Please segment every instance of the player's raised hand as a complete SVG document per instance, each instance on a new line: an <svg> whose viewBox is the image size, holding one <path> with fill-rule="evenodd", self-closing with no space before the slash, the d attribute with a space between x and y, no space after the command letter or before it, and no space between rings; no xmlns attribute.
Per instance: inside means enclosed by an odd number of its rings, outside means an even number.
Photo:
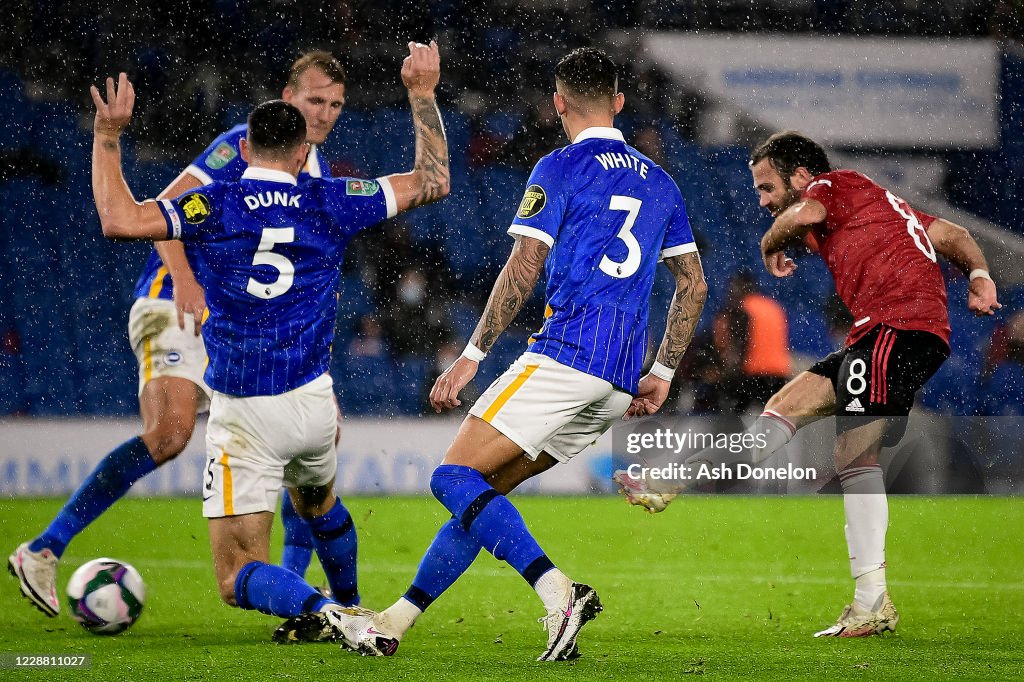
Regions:
<svg viewBox="0 0 1024 682"><path fill-rule="evenodd" d="M994 315L996 310L1000 309L1003 306L997 300L997 293L995 284L992 280L982 277L976 277L970 281L968 296L968 308L977 316Z"/></svg>
<svg viewBox="0 0 1024 682"><path fill-rule="evenodd" d="M474 378L480 364L461 355L453 364L438 377L430 393L429 400L432 407L438 413L445 409L451 409L462 404L458 397L459 392Z"/></svg>
<svg viewBox="0 0 1024 682"><path fill-rule="evenodd" d="M640 380L637 394L624 414L623 419L627 420L633 417L652 415L659 410L667 398L671 383L652 374L648 374Z"/></svg>
<svg viewBox="0 0 1024 682"><path fill-rule="evenodd" d="M763 253L763 259L765 267L773 276L781 278L790 276L795 272L797 266L793 259L787 257L783 251L777 251L770 253Z"/></svg>
<svg viewBox="0 0 1024 682"><path fill-rule="evenodd" d="M428 45L412 42L408 43L409 51L409 56L404 59L401 72L403 82L410 93L423 96L431 96L439 81L440 75L440 60L438 47L435 40Z"/></svg>
<svg viewBox="0 0 1024 682"><path fill-rule="evenodd" d="M120 72L116 87L114 79L109 76L106 80L106 102L95 85L90 87L90 93L96 107L96 115L94 121L94 133L117 136L128 126L133 109L135 98L134 89L125 72Z"/></svg>
<svg viewBox="0 0 1024 682"><path fill-rule="evenodd" d="M179 329L185 330L185 314L192 314L194 321L194 335L199 336L201 332L201 326L204 321L207 309L204 290L200 284L194 279L175 279L173 295L178 318Z"/></svg>

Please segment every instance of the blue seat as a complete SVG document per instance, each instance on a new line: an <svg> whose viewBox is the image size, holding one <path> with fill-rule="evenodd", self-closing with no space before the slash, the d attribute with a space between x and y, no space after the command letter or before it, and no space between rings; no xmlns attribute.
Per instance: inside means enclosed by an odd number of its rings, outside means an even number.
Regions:
<svg viewBox="0 0 1024 682"><path fill-rule="evenodd" d="M396 370L394 361L390 358L378 358L359 356L345 356L335 353L331 373L336 383L340 404L344 414L357 415L367 415L393 413L397 401L393 388L395 381Z"/></svg>

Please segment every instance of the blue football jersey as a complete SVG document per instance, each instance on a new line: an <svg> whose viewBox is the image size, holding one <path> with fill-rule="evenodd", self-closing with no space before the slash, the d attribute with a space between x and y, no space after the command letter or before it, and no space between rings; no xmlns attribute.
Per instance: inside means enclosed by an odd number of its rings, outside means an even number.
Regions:
<svg viewBox="0 0 1024 682"><path fill-rule="evenodd" d="M235 182L239 180L247 165L241 157L239 142L247 133L247 124L241 124L220 135L185 170L205 185L218 181ZM150 254L135 287L135 298L159 298L169 300L173 300L173 281L154 248ZM331 177L330 168L318 149L314 145L310 151L307 164L299 176L299 181L304 182L310 178Z"/></svg>
<svg viewBox="0 0 1024 682"><path fill-rule="evenodd" d="M204 379L213 390L236 396L276 395L300 387L328 371L337 306L335 296L344 248L355 233L396 214L395 198L388 180L313 179L301 184L284 172L252 167L245 170L239 182L216 182L185 193L177 199L158 201L168 225L168 237L182 240L197 260L197 277L205 290L210 316L201 328L209 360Z"/></svg>
<svg viewBox="0 0 1024 682"><path fill-rule="evenodd" d="M543 327L532 337L530 351L547 355L556 361L605 380L635 395L647 345L648 308L657 264L661 259L697 251L680 191L668 174L648 158L627 144L618 129L594 127L581 132L573 143L542 158L533 170L521 205L508 233L539 239L552 248L545 263L547 310Z"/></svg>

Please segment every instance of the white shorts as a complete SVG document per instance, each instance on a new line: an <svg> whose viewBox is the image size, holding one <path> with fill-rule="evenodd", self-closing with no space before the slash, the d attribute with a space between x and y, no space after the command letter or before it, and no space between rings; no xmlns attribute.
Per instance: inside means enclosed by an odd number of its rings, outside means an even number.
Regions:
<svg viewBox="0 0 1024 682"><path fill-rule="evenodd" d="M236 397L214 391L206 434L207 464L204 474L203 516L213 518L276 510L282 484L291 487L323 486L331 482L337 471L335 437L338 429L337 412L331 376L325 374L305 385L277 396Z"/></svg>
<svg viewBox="0 0 1024 682"><path fill-rule="evenodd" d="M529 458L534 459L543 451L561 462L567 461L593 443L617 420L622 417L633 397L604 380L562 364L544 355L526 352L487 389L470 410L470 414L487 422L523 449Z"/></svg>
<svg viewBox="0 0 1024 682"><path fill-rule="evenodd" d="M175 303L171 300L148 298L137 298L131 309L129 319L129 338L139 366L139 395L150 380L162 377L172 377L186 379L201 389L197 412L204 412L208 410L211 391L204 382L203 377L208 360L202 337L194 335L194 322L191 315L185 315L185 330L179 328Z"/></svg>

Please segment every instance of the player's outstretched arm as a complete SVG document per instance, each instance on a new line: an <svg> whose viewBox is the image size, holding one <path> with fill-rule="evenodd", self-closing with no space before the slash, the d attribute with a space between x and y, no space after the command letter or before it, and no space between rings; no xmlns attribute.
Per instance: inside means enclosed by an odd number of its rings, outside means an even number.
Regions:
<svg viewBox="0 0 1024 682"><path fill-rule="evenodd" d="M471 337L469 345L461 357L438 378L430 394L430 403L436 412L459 406L458 394L474 377L479 365L479 361L491 348L502 333L516 316L532 293L542 271L549 249L545 243L531 237L519 236L505 265L497 278L480 320Z"/></svg>
<svg viewBox="0 0 1024 682"><path fill-rule="evenodd" d="M162 212L154 202L141 203L136 202L122 174L119 139L121 134L130 122L135 96L133 87L125 73L120 73L117 85L111 77L106 79L106 102L96 86L91 86L90 92L97 109L94 121L94 140L92 160L92 182L94 197L104 236L109 238L132 239L167 239L167 227Z"/></svg>
<svg viewBox="0 0 1024 682"><path fill-rule="evenodd" d="M664 335L656 357L656 363L649 374L642 378L639 384L638 393L625 413L624 418L654 414L663 404L668 394L674 372L693 337L706 299L707 289L699 256L696 252L667 258L664 262L676 279L675 293L671 302Z"/></svg>
<svg viewBox="0 0 1024 682"><path fill-rule="evenodd" d="M976 316L993 315L1002 305L998 303L996 287L989 274L987 262L979 246L966 228L941 218L933 221L926 231L936 251L963 271L970 279L968 298L968 307Z"/></svg>
<svg viewBox="0 0 1024 682"><path fill-rule="evenodd" d="M783 248L801 242L814 225L825 222L828 210L818 200L806 199L795 204L777 216L772 226L766 233L762 239L761 245L763 261L767 270L776 277L785 277L790 275L798 268L793 260L786 257Z"/></svg>
<svg viewBox="0 0 1024 682"><path fill-rule="evenodd" d="M450 190L450 173L447 140L435 98L435 90L440 78L440 59L437 43L432 41L429 46L409 42L410 55L404 59L402 70L402 80L408 90L413 119L416 142L414 167L412 172L387 176L395 195L397 212L400 212L436 201L446 196Z"/></svg>
<svg viewBox="0 0 1024 682"><path fill-rule="evenodd" d="M197 337L201 332L200 328L206 309L205 293L196 279L193 271L186 257L183 243L177 240L155 242L155 248L161 260L166 267L174 283L173 293L180 329L185 330L185 313L192 314L195 321L194 332ZM158 195L157 199L172 199L202 185L198 178L184 170L177 178Z"/></svg>

